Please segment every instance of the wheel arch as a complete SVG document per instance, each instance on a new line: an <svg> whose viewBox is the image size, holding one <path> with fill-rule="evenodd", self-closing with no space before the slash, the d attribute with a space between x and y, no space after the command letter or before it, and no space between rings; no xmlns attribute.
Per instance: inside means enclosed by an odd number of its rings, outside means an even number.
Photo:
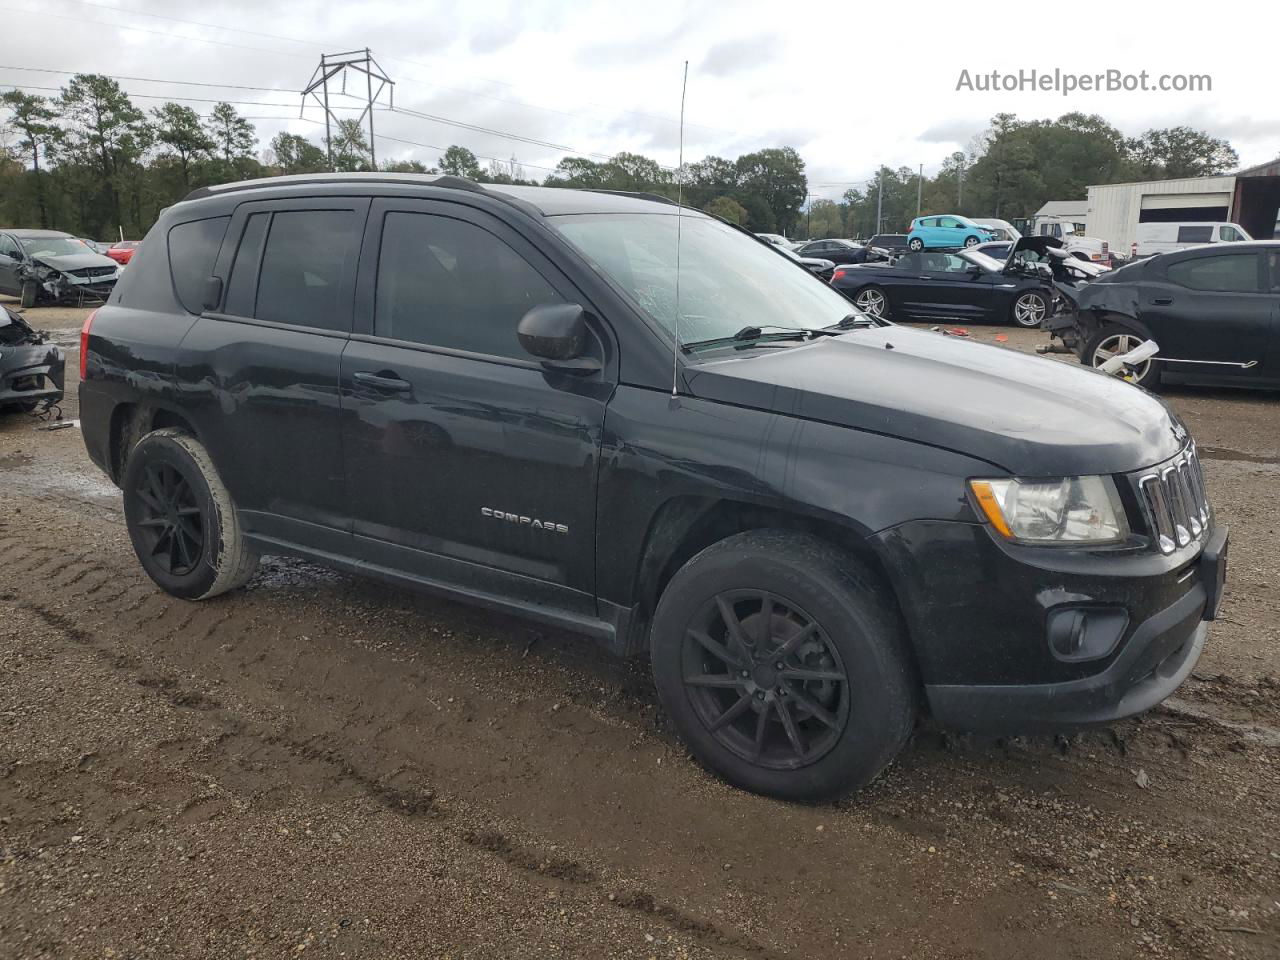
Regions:
<svg viewBox="0 0 1280 960"><path fill-rule="evenodd" d="M634 578L626 650L634 655L648 648L649 630L659 597L676 572L691 558L711 545L736 534L754 530L780 530L808 535L846 552L863 562L882 583L909 634L909 622L903 614L889 572L864 530L851 523L833 522L832 518L753 502L706 496L678 496L666 501L654 514L646 534Z"/></svg>
<svg viewBox="0 0 1280 960"><path fill-rule="evenodd" d="M122 482L130 453L139 440L153 431L164 428L177 428L200 440L199 434L189 417L177 410L166 406L147 402L125 402L116 405L112 412L109 428L108 461L111 478L118 487Z"/></svg>

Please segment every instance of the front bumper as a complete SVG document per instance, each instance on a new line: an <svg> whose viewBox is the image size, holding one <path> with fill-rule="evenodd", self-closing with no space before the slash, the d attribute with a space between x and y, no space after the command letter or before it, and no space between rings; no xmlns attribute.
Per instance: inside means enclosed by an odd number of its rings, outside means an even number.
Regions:
<svg viewBox="0 0 1280 960"><path fill-rule="evenodd" d="M1195 667L1207 638L1207 622L1215 617L1225 575L1227 529L1214 527L1201 542L1164 558L1147 551L1126 557L1092 558L1038 551L1052 566L1030 567L1031 554L1002 547L984 529L934 522L898 530L886 540L888 567L909 625L930 709L938 723L947 728L993 734L1053 732L1114 721L1146 711L1173 693ZM1049 643L1049 626L1058 611L1075 608L1121 611L1123 627L1099 655L1082 660L1056 654Z"/></svg>
<svg viewBox="0 0 1280 960"><path fill-rule="evenodd" d="M48 344L34 345L0 346L0 406L46 401L56 402L62 399L64 391L65 358L61 348Z"/></svg>

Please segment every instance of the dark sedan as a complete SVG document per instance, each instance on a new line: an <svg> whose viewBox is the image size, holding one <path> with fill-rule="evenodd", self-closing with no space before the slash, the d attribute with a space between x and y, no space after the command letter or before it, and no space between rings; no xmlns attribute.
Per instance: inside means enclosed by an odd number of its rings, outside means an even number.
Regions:
<svg viewBox="0 0 1280 960"><path fill-rule="evenodd" d="M855 303L862 312L878 318L967 321L984 320L1000 322L1011 321L1023 327L1038 327L1049 313L1054 296L1043 274L1017 264L1007 264L971 250L957 253L927 252L908 253L893 262L838 267L833 274L832 285Z"/></svg>
<svg viewBox="0 0 1280 960"><path fill-rule="evenodd" d="M830 261L837 265L859 263L865 262L867 253L866 248L850 241L841 239L823 239L810 241L797 248L796 252L800 257L818 258Z"/></svg>
<svg viewBox="0 0 1280 960"><path fill-rule="evenodd" d="M1159 344L1158 355L1131 370L1132 379L1151 390L1163 382L1280 387L1280 242L1258 241L1196 247L1156 255L1103 274L1079 291L1076 311L1069 326L1059 318L1063 328L1050 330L1087 365L1099 366L1114 355L1127 353L1147 339Z"/></svg>

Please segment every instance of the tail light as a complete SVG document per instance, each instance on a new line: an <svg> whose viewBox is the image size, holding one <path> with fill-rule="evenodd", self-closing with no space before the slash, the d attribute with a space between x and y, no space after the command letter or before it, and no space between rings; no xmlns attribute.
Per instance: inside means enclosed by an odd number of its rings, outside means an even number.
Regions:
<svg viewBox="0 0 1280 960"><path fill-rule="evenodd" d="M832 282L842 278L846 275L846 271L842 269L836 269L833 273L831 278Z"/></svg>
<svg viewBox="0 0 1280 960"><path fill-rule="evenodd" d="M95 309L89 313L82 327L80 335L79 376L80 380L84 381L86 377L88 348L91 326L98 311Z"/></svg>

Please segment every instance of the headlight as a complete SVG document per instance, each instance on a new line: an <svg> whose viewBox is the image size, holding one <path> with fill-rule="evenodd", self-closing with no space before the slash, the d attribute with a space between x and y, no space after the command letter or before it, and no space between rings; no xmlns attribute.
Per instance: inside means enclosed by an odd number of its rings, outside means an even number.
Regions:
<svg viewBox="0 0 1280 960"><path fill-rule="evenodd" d="M1129 534L1124 514L1112 479L1103 475L1032 481L1015 479L970 480L969 486L982 514L1004 538L1035 543L1107 543L1121 541Z"/></svg>

